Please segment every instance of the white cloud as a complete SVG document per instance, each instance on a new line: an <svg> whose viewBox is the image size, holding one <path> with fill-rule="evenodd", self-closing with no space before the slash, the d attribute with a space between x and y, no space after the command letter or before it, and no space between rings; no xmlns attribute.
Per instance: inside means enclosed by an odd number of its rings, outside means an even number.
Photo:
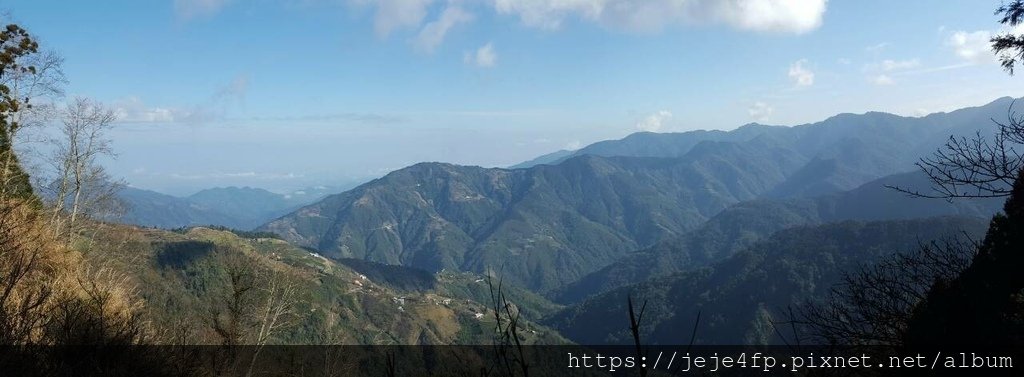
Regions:
<svg viewBox="0 0 1024 377"><path fill-rule="evenodd" d="M881 65L881 69L888 72L895 71L906 70L916 68L920 66L920 62L918 59L900 60L887 60L882 61Z"/></svg>
<svg viewBox="0 0 1024 377"><path fill-rule="evenodd" d="M230 105L243 102L249 87L249 80L247 76L241 75L216 91L204 102L190 106L180 107L155 107L147 106L139 97L129 97L113 101L112 105L118 122L135 123L189 123L196 124L223 119Z"/></svg>
<svg viewBox="0 0 1024 377"><path fill-rule="evenodd" d="M992 33L988 31L976 31L972 32L960 31L955 31L949 37L946 43L958 57L973 63L982 63L995 60L991 51L991 41Z"/></svg>
<svg viewBox="0 0 1024 377"><path fill-rule="evenodd" d="M572 151L579 150L582 146L581 142L578 140L574 140L569 142L565 145L563 149L570 151Z"/></svg>
<svg viewBox="0 0 1024 377"><path fill-rule="evenodd" d="M637 130L649 132L657 132L662 129L663 123L672 118L673 114L666 110L662 110L649 115L640 121L635 126Z"/></svg>
<svg viewBox="0 0 1024 377"><path fill-rule="evenodd" d="M757 121L762 121L766 119L773 114L774 108L767 104L763 102L757 101L747 110L751 118Z"/></svg>
<svg viewBox="0 0 1024 377"><path fill-rule="evenodd" d="M205 17L214 15L226 6L232 0L174 0L174 8L178 17L183 20L188 20L199 17Z"/></svg>
<svg viewBox="0 0 1024 377"><path fill-rule="evenodd" d="M372 6L376 8L374 19L374 30L378 37L385 38L389 36L394 31L405 28L418 29L422 24L428 13L428 7L432 4L434 0L349 0L350 3L361 6Z"/></svg>
<svg viewBox="0 0 1024 377"><path fill-rule="evenodd" d="M814 84L814 73L804 66L808 63L806 59L802 59L792 63L787 74L793 81L796 86L809 86Z"/></svg>
<svg viewBox="0 0 1024 377"><path fill-rule="evenodd" d="M880 52L888 47L891 44L888 42L882 42L877 44L865 47L865 52L874 54Z"/></svg>
<svg viewBox="0 0 1024 377"><path fill-rule="evenodd" d="M878 74L880 75L873 76L868 79L873 84L881 86L893 85L895 82L889 75L883 74Z"/></svg>
<svg viewBox="0 0 1024 377"><path fill-rule="evenodd" d="M240 171L241 172L222 172L200 173L171 173L165 175L173 179L186 180L233 179L279 180L287 180L305 177L303 173L285 172L287 173L269 172Z"/></svg>
<svg viewBox="0 0 1024 377"><path fill-rule="evenodd" d="M470 51L465 51L463 59L466 64L482 68L487 68L495 66L497 63L498 56L494 49L493 44L490 42L479 48L474 52Z"/></svg>
<svg viewBox="0 0 1024 377"><path fill-rule="evenodd" d="M159 107L148 107L137 97L129 97L113 101L111 105L119 122L140 123L162 123L171 122L188 115L182 110Z"/></svg>
<svg viewBox="0 0 1024 377"><path fill-rule="evenodd" d="M1020 37L1024 34L1024 24L1020 24L1012 27L1006 26L994 31L983 30L973 31L967 31L959 30L949 33L945 44L959 57L970 64L994 63L998 61L999 56L995 55L992 46L991 38L1003 35L1012 35ZM944 33L946 29L941 27L939 32Z"/></svg>
<svg viewBox="0 0 1024 377"><path fill-rule="evenodd" d="M900 60L886 59L879 62L866 64L862 67L867 81L875 85L882 86L894 85L896 82L893 77L921 71L913 71L921 66L920 60L916 58L912 59Z"/></svg>
<svg viewBox="0 0 1024 377"><path fill-rule="evenodd" d="M766 32L803 33L820 27L827 0L492 0L497 13L517 16L528 26L557 30L567 18L577 18L598 23L607 27L636 31L657 31L671 24L686 23L696 23L700 24L721 23L742 30Z"/></svg>
<svg viewBox="0 0 1024 377"><path fill-rule="evenodd" d="M713 13L723 18L731 25L745 30L802 33L815 29L821 25L823 15L826 9L826 0L736 0L732 1L706 0L704 5L716 8Z"/></svg>
<svg viewBox="0 0 1024 377"><path fill-rule="evenodd" d="M574 15L593 20L600 18L606 1L597 0L493 0L493 6L499 14L509 14L518 16L525 25L546 29L558 29L566 17Z"/></svg>
<svg viewBox="0 0 1024 377"><path fill-rule="evenodd" d="M516 17L527 26L551 30L560 28L566 20L573 19L596 23L604 27L620 30L643 32L657 31L671 25L684 24L722 24L743 31L789 33L798 34L808 32L820 27L828 0L473 0L447 0L445 9L435 21L422 25L434 6L443 2L437 0L346 0L349 4L374 8L374 28L378 37L385 38L395 31L403 29L420 30L414 42L417 47L429 51L441 44L449 30L455 25L469 21L470 15L462 7L480 3L499 14ZM231 0L177 0L200 2L223 2Z"/></svg>
<svg viewBox="0 0 1024 377"><path fill-rule="evenodd" d="M439 15L437 19L426 24L414 40L414 45L419 49L423 51L430 52L434 51L443 41L450 29L459 24L469 22L473 20L473 15L469 13L457 6L449 6Z"/></svg>

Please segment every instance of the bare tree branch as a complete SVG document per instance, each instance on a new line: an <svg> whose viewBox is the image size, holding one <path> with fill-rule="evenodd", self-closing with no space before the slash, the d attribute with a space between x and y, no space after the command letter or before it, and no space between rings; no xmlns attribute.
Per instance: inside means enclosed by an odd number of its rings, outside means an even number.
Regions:
<svg viewBox="0 0 1024 377"><path fill-rule="evenodd" d="M898 254L877 264L863 267L845 274L841 283L834 287L825 302L809 302L793 320L810 329L813 340L831 345L856 346L868 346L881 345L898 346L903 344L906 327L916 306L925 299L930 288L938 281L947 281L956 277L969 265L979 246L972 240L948 239L927 243L922 243L917 251L907 254Z"/></svg>
<svg viewBox="0 0 1024 377"><path fill-rule="evenodd" d="M969 138L951 136L943 147L939 149L931 156L922 159L916 164L928 177L932 183L931 192L926 192L895 186L888 187L915 197L952 199L957 198L984 198L1009 196L1012 186L1024 164L1024 117L1014 111L1011 104L1005 123L993 121L998 127L998 131L991 139L983 136L980 132Z"/></svg>

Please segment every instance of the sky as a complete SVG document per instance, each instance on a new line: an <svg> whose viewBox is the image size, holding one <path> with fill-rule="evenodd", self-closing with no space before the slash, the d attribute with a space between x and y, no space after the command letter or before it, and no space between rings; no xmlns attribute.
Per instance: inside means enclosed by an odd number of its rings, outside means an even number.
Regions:
<svg viewBox="0 0 1024 377"><path fill-rule="evenodd" d="M912 116L984 104L1002 96L1024 96L1020 78L1002 72L988 46L989 36L1004 31L993 14L998 0L859 0L145 0L107 0L99 2L32 0L0 0L0 9L39 38L44 49L56 51L65 57L66 98L81 96L99 100L116 110L119 120L110 135L118 158L104 162L110 171L133 186L179 195L214 186L255 186L281 192L316 185L339 185L379 176L419 161L435 161L484 166L507 166L561 149L575 149L596 141L620 138L634 132L680 132L698 129L732 129L748 123L795 125L819 121L839 113L881 111Z"/></svg>

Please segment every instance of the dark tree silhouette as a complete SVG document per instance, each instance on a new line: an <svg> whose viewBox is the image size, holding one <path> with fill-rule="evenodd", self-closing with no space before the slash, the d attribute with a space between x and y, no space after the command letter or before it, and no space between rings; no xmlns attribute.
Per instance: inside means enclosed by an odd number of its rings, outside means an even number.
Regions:
<svg viewBox="0 0 1024 377"><path fill-rule="evenodd" d="M1024 35L1015 35L1011 33L1003 33L991 38L991 41L994 52L998 55L1002 66L1011 76L1014 72L1014 68L1018 62L1024 61ZM1015 0L1004 4L996 10L995 14L1001 16L1000 23L1011 27L1019 25L1024 19L1024 0Z"/></svg>
<svg viewBox="0 0 1024 377"><path fill-rule="evenodd" d="M994 216L984 241L969 267L955 279L948 281L938 281L932 288L923 304L916 309L907 331L907 344L921 346L950 345L991 345L1000 346L1024 344L1024 274L1020 271L1024 263L1024 179L1017 179L1003 212Z"/></svg>
<svg viewBox="0 0 1024 377"><path fill-rule="evenodd" d="M970 138L951 136L943 147L939 149L931 156L921 159L916 165L928 176L932 183L932 192L923 192L896 186L886 186L917 197L953 199L958 198L972 198L1005 197L1010 194L1013 183L1018 178L1018 173L1024 166L1024 117L1015 112L1011 104L1007 122L995 122L999 129L990 140L979 132Z"/></svg>

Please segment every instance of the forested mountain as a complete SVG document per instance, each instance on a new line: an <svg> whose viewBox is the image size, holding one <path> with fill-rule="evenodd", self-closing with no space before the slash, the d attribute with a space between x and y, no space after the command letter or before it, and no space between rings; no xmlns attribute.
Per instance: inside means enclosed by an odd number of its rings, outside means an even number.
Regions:
<svg viewBox="0 0 1024 377"><path fill-rule="evenodd" d="M453 268L477 272L500 270L511 281L546 293L610 264L629 253L685 234L733 204L756 199L821 197L852 189L881 177L913 169L913 162L941 145L950 134L962 134L993 127L991 119L1004 116L1011 99L1005 97L987 105L917 118L880 113L842 114L817 123L793 127L779 127L751 124L732 131L700 131L677 134L637 133L622 140L597 143L582 149L558 164L507 170L425 163L402 169L345 193L329 197L261 227L300 245L316 248L331 257L362 259L434 270ZM871 206L856 200L872 201L890 195L877 186L850 195L792 205L814 207L800 212L803 217L821 221L848 218L890 218L880 214L858 213L865 210L905 212L894 206ZM946 208L930 212L929 205L905 203L922 208L920 215L951 213Z"/></svg>
<svg viewBox="0 0 1024 377"><path fill-rule="evenodd" d="M580 156L556 165L543 165L528 169L505 170L426 163L400 170L351 191L331 197L261 227L300 245L314 247L334 258L352 257L435 270L453 268L477 272L500 269L510 281L543 291L571 281L632 251L667 237L683 234L730 204L751 199L783 180L788 170L793 170L785 151L750 149L725 146L694 151L685 159Z"/></svg>
<svg viewBox="0 0 1024 377"><path fill-rule="evenodd" d="M944 217L940 218L875 222L848 221L823 225L797 227L781 231L748 247L728 258L705 267L656 278L637 284L623 287L592 297L544 321L571 340L584 344L628 344L632 342L628 329L627 295L633 295L636 300L648 302L641 336L645 344L688 344L692 330L697 323L696 344L754 344L779 343L772 322L786 322L789 307L811 299L823 297L841 277L842 272L874 263L885 256L914 250L922 242L966 235L979 239L988 222L975 218Z"/></svg>
<svg viewBox="0 0 1024 377"><path fill-rule="evenodd" d="M865 184L851 191L814 198L781 200L775 199L762 199L739 203L724 210L697 229L675 238L664 240L649 248L635 252L558 290L552 296L562 302L568 303L621 286L641 282L652 277L702 266L731 254L778 231L795 226L819 224L844 220L894 220L949 216L958 216L986 219L999 210L1003 201L998 198L981 198L950 201L912 197L891 188L896 187L912 190L926 191L930 183L924 173L914 172L889 176Z"/></svg>

